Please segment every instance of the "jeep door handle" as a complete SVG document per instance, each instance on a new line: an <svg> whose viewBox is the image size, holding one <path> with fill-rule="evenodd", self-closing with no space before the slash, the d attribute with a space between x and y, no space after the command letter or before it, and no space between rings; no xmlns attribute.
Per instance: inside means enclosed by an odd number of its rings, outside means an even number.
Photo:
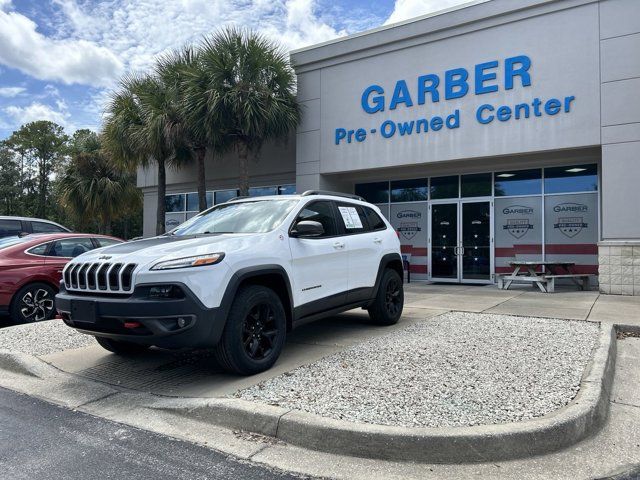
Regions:
<svg viewBox="0 0 640 480"><path fill-rule="evenodd" d="M381 244L382 243L382 239L380 238L375 238L374 237L373 242L377 244Z"/></svg>
<svg viewBox="0 0 640 480"><path fill-rule="evenodd" d="M345 247L345 243L341 242L335 242L333 245L334 248L337 249L343 249Z"/></svg>

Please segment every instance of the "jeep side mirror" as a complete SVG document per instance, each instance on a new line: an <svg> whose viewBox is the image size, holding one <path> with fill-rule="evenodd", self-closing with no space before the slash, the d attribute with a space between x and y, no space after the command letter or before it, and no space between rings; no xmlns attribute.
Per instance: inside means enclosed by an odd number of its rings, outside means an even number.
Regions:
<svg viewBox="0 0 640 480"><path fill-rule="evenodd" d="M296 223L290 233L290 236L298 238L303 238L316 237L320 236L324 234L324 229L321 223L314 221L303 220Z"/></svg>

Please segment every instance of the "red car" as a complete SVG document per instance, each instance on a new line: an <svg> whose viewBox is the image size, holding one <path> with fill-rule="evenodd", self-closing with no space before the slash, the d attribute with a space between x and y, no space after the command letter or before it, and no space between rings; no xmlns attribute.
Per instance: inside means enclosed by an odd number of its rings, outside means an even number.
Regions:
<svg viewBox="0 0 640 480"><path fill-rule="evenodd" d="M0 313L8 313L15 324L52 319L55 314L54 298L58 290L63 268L70 259L90 250L122 242L122 240L108 236L90 234L57 233L53 234L33 234L20 237L8 237L0 239Z"/></svg>

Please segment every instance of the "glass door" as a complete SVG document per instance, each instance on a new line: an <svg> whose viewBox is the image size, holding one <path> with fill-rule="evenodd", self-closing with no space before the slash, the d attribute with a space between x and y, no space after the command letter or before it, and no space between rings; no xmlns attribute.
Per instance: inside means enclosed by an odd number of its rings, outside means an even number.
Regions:
<svg viewBox="0 0 640 480"><path fill-rule="evenodd" d="M458 215L459 205L456 201L455 203L432 203L430 209L431 213L430 218L430 232L431 246L430 250L431 260L431 280L436 281L459 282L459 268L458 253L459 249L458 240Z"/></svg>
<svg viewBox="0 0 640 480"><path fill-rule="evenodd" d="M492 246L493 228L491 219L492 213L492 206L490 201L469 200L462 200L454 202L431 202L430 213L430 280L439 282L492 283L491 273L493 269L493 250Z"/></svg>
<svg viewBox="0 0 640 480"><path fill-rule="evenodd" d="M490 201L462 201L460 210L461 214L460 228L461 232L461 240L458 251L460 263L461 281L468 283L491 283L492 259L492 248L491 241L492 237L491 205Z"/></svg>

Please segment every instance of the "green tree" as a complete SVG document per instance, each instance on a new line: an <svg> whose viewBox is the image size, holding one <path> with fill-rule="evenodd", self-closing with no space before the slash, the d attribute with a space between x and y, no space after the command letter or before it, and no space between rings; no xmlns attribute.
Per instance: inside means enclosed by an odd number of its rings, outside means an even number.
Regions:
<svg viewBox="0 0 640 480"><path fill-rule="evenodd" d="M20 170L13 151L5 145L0 144L0 211L4 215L16 215L21 213L21 206L20 202L21 198L20 185Z"/></svg>
<svg viewBox="0 0 640 480"><path fill-rule="evenodd" d="M204 74L188 84L195 84L187 89L188 107L207 135L221 134L237 153L239 165L239 187L241 195L249 195L249 157L259 158L260 151L264 143L269 140L286 139L291 131L300 123L300 108L295 95L295 75L286 53L276 44L261 35L249 30L229 27L204 40L199 50L198 59Z"/></svg>
<svg viewBox="0 0 640 480"><path fill-rule="evenodd" d="M64 133L64 128L50 121L42 120L25 124L7 140L7 144L21 157L21 171L25 170L25 158L35 170L35 177L36 195L33 213L40 218L47 218L49 199L51 192L50 186L51 176L59 163L63 160L68 138ZM23 172L20 180L22 190L29 189Z"/></svg>
<svg viewBox="0 0 640 480"><path fill-rule="evenodd" d="M120 89L113 94L107 109L107 118L103 131L103 139L105 151L115 162L128 168L145 167L154 162L157 167L157 180L158 184L157 195L156 234L162 234L165 230L165 212L166 170L167 166L176 166L190 158L190 152L183 142L182 123L175 121L178 116L171 90L154 75L128 75L121 82Z"/></svg>
<svg viewBox="0 0 640 480"><path fill-rule="evenodd" d="M203 126L203 117L207 112L199 110L195 112L190 111L187 93L193 94L195 90L199 96L203 93L196 89L187 90L187 86L196 87L192 83L200 77L202 70L197 51L190 46L175 50L159 58L155 66L154 73L159 81L166 87L172 106L167 112L171 116L173 127L172 132L175 137L171 140L176 144L184 145L190 152L192 161L196 162L197 170L197 189L200 212L207 208L206 195L206 176L205 161L207 154L211 154L216 147L215 139L217 134L207 131Z"/></svg>
<svg viewBox="0 0 640 480"><path fill-rule="evenodd" d="M135 214L141 207L141 195L136 186L135 170L128 170L116 165L100 147L100 138L92 131L82 131L74 135L72 159L58 181L61 205L76 221L81 230L88 230L93 222L97 221L100 233L111 234L113 221Z"/></svg>

